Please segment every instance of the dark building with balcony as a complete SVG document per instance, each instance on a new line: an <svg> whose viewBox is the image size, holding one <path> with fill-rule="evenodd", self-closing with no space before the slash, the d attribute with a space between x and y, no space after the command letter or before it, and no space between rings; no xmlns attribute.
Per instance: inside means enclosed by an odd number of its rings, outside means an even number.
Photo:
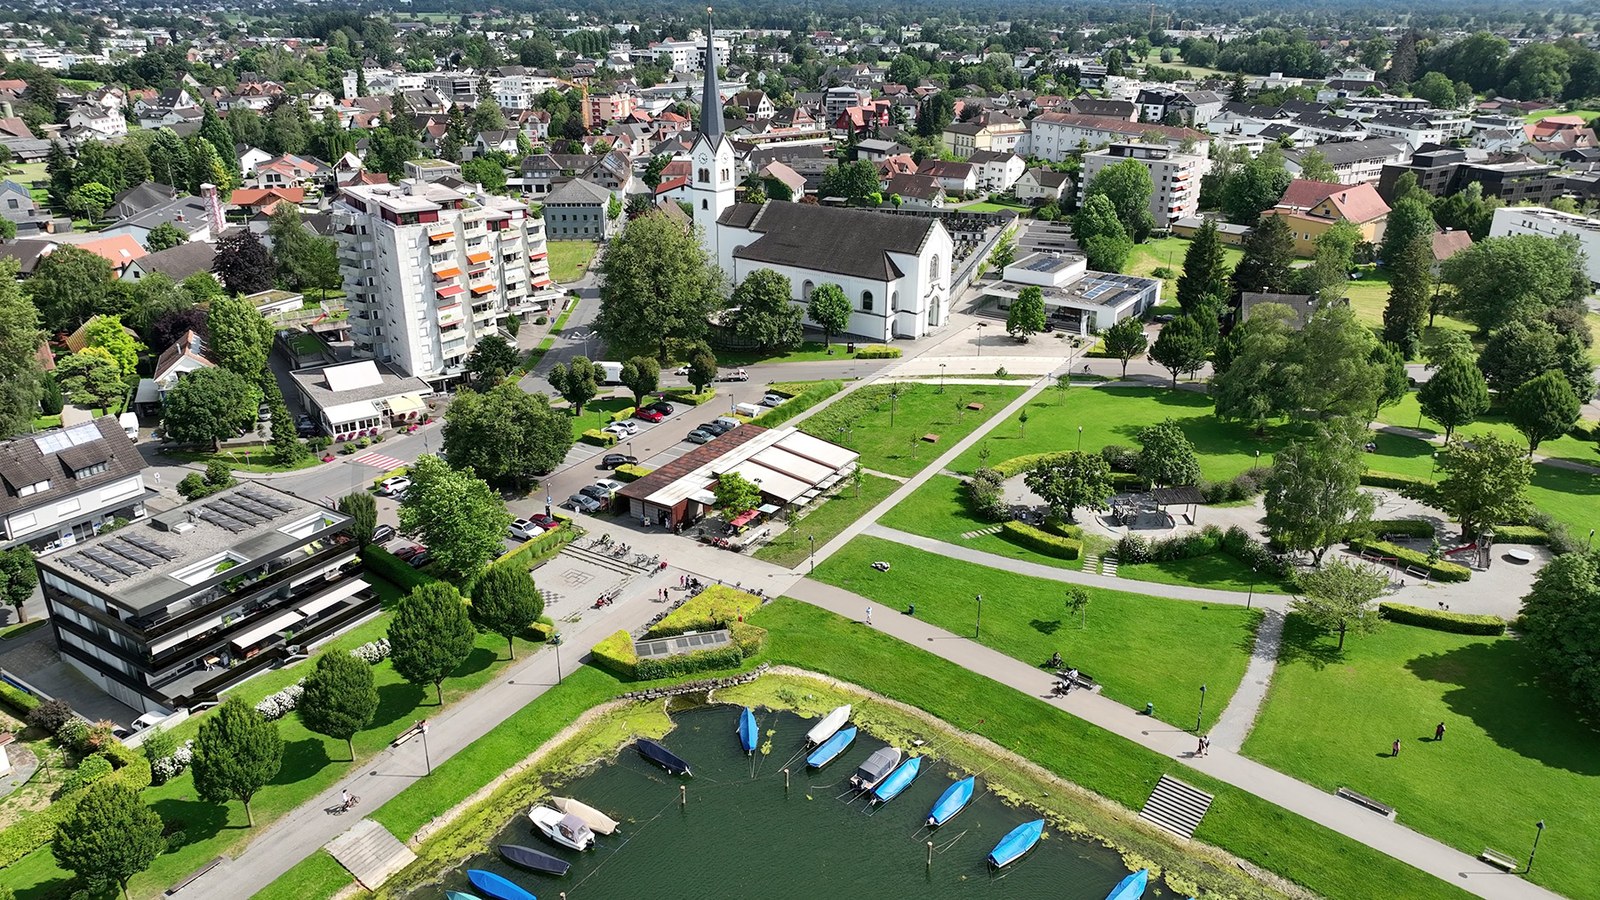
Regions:
<svg viewBox="0 0 1600 900"><path fill-rule="evenodd" d="M1388 163L1383 166L1378 185L1379 194L1392 204L1397 180L1408 171L1414 174L1420 187L1433 196L1442 197L1459 192L1474 183L1481 184L1484 197L1500 199L1509 205L1527 201L1543 205L1566 194L1570 188L1566 178L1559 174L1556 166L1519 158L1491 157L1482 151L1453 148L1425 147L1414 154L1409 163Z"/></svg>
<svg viewBox="0 0 1600 900"><path fill-rule="evenodd" d="M359 565L349 517L258 483L235 487L94 538L37 561L40 579L61 655L113 697L142 712L175 710L208 700L245 678L278 664L375 613L379 605L366 582L352 573Z"/></svg>

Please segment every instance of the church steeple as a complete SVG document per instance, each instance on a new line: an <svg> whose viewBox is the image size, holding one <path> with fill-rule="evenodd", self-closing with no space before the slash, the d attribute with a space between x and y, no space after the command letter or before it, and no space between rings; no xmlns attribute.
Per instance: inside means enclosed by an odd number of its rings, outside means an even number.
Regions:
<svg viewBox="0 0 1600 900"><path fill-rule="evenodd" d="M717 60L713 38L714 32L711 15L712 9L708 7L704 69L704 81L701 113L700 132L714 144L723 136L723 104L720 92L717 71Z"/></svg>

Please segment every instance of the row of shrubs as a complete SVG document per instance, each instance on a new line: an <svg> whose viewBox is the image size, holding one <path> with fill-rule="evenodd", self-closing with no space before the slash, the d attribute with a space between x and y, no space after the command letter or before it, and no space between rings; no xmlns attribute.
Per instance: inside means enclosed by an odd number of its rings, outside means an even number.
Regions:
<svg viewBox="0 0 1600 900"><path fill-rule="evenodd" d="M1467 567L1444 559L1430 560L1428 554L1405 548L1389 542L1363 538L1355 538L1350 541L1351 548L1359 552L1365 550L1387 557L1392 557L1407 565L1423 570L1427 573L1429 580L1444 582L1464 582L1470 579L1471 572Z"/></svg>
<svg viewBox="0 0 1600 900"><path fill-rule="evenodd" d="M0 681L0 703L20 718L26 718L34 709L40 705L40 701L37 697L6 682Z"/></svg>
<svg viewBox="0 0 1600 900"><path fill-rule="evenodd" d="M654 470L635 464L624 464L613 470L613 478L622 482L632 482L640 479L650 474Z"/></svg>
<svg viewBox="0 0 1600 900"><path fill-rule="evenodd" d="M1416 539L1433 539L1436 535L1434 523L1420 519L1375 519L1367 523L1363 530L1367 535L1379 537L1389 534L1401 535Z"/></svg>
<svg viewBox="0 0 1600 900"><path fill-rule="evenodd" d="M733 642L722 647L659 659L639 660L635 654L633 637L626 631L619 631L595 645L591 651L593 662L626 680L678 677L706 671L736 668L746 659L764 650L767 631L744 620L764 602L754 595L720 584L709 588L666 616L646 634L650 637L668 637L691 631L707 631L727 627Z"/></svg>
<svg viewBox="0 0 1600 900"><path fill-rule="evenodd" d="M1506 632L1507 622L1498 616L1461 613L1386 602L1379 602L1380 615L1385 619L1402 624L1461 634L1500 636Z"/></svg>
<svg viewBox="0 0 1600 900"><path fill-rule="evenodd" d="M525 542L495 560L496 565L504 564L531 568L539 562L557 553L570 542L585 532L563 516L563 519L558 527ZM470 595L472 584L468 583L464 588L464 592Z"/></svg>
<svg viewBox="0 0 1600 900"><path fill-rule="evenodd" d="M1175 561L1211 555L1220 552L1231 556L1265 576L1279 579L1288 577L1293 572L1288 562L1272 553L1268 547L1256 540L1241 526L1232 526L1225 530L1215 525L1208 525L1198 531L1152 541L1136 534L1125 535L1117 545L1118 561L1122 564Z"/></svg>
<svg viewBox="0 0 1600 900"><path fill-rule="evenodd" d="M855 355L859 359L885 359L900 358L902 354L901 348L893 347L882 344L870 344L858 348Z"/></svg>
<svg viewBox="0 0 1600 900"><path fill-rule="evenodd" d="M765 427L773 427L788 421L805 411L820 404L843 390L844 384L842 380L829 380L807 385L797 391L790 385L776 384L771 386L770 391L791 398L779 406L771 409L751 420L755 424Z"/></svg>
<svg viewBox="0 0 1600 900"><path fill-rule="evenodd" d="M661 392L662 397L667 400L678 403L682 403L694 406L700 406L710 402L717 397L717 389L708 386L704 392L696 393L689 389L678 388L665 390Z"/></svg>
<svg viewBox="0 0 1600 900"><path fill-rule="evenodd" d="M1077 559L1081 556L1083 547L1080 530L1073 526L1059 525L1057 533L1017 520L1010 520L1003 524L1000 536L1024 548L1050 556L1070 560ZM1059 533L1063 531L1074 532L1070 534Z"/></svg>
<svg viewBox="0 0 1600 900"><path fill-rule="evenodd" d="M580 440L585 443L607 448L615 446L619 440L617 434L596 429L587 429L580 435Z"/></svg>
<svg viewBox="0 0 1600 900"><path fill-rule="evenodd" d="M412 567L382 547L375 544L369 544L361 553L363 564L375 574L407 592L414 588L433 580L430 576Z"/></svg>

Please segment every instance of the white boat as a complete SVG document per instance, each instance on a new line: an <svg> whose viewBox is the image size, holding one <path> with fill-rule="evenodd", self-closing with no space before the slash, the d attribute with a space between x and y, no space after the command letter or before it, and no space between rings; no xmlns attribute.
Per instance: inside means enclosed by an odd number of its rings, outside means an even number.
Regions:
<svg viewBox="0 0 1600 900"><path fill-rule="evenodd" d="M808 747L815 747L826 741L841 729L849 719L851 711L851 706L847 704L834 709L807 733L806 742Z"/></svg>
<svg viewBox="0 0 1600 900"><path fill-rule="evenodd" d="M530 809L527 814L534 827L554 843L575 850L582 851L590 849L595 843L594 832L580 819L576 815L566 814L547 806L535 806Z"/></svg>
<svg viewBox="0 0 1600 900"><path fill-rule="evenodd" d="M618 828L619 822L590 806L576 799L560 797L552 797L548 800L554 808L562 812L580 818L595 834L610 835Z"/></svg>

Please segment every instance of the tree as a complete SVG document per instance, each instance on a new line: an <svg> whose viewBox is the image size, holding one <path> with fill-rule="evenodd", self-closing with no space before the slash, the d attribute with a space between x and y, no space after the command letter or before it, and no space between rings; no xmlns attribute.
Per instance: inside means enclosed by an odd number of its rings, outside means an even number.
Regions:
<svg viewBox="0 0 1600 900"><path fill-rule="evenodd" d="M1560 371L1550 370L1520 385L1511 395L1508 416L1511 422L1528 440L1530 457L1542 441L1558 437L1566 433L1578 419L1582 403Z"/></svg>
<svg viewBox="0 0 1600 900"><path fill-rule="evenodd" d="M1454 84L1449 77L1440 72L1431 71L1424 74L1411 88L1413 95L1428 101L1431 106L1442 109L1451 109L1459 105Z"/></svg>
<svg viewBox="0 0 1600 900"><path fill-rule="evenodd" d="M1600 643L1600 557L1592 553L1567 553L1553 559L1538 574L1522 604L1519 631L1543 668L1563 684L1572 700L1587 717L1600 713L1600 656L1593 651Z"/></svg>
<svg viewBox="0 0 1600 900"><path fill-rule="evenodd" d="M1408 30L1399 37L1390 56L1387 74L1389 84L1412 82L1414 78L1418 61L1417 44L1417 33L1413 30Z"/></svg>
<svg viewBox="0 0 1600 900"><path fill-rule="evenodd" d="M1526 382L1551 369L1564 369L1563 338L1547 321L1515 320L1492 330L1478 358L1478 364L1491 388L1503 395L1509 395ZM1585 397L1594 390L1586 351L1579 350L1581 364L1574 373L1574 391Z"/></svg>
<svg viewBox="0 0 1600 900"><path fill-rule="evenodd" d="M1292 343L1290 363L1293 368L1292 395L1295 407L1323 418L1366 415L1376 408L1379 395L1384 385L1385 372L1372 364L1373 351L1378 345L1370 329L1355 318L1354 313L1348 305L1322 305L1315 311Z"/></svg>
<svg viewBox="0 0 1600 900"><path fill-rule="evenodd" d="M161 817L143 801L136 789L122 780L104 779L91 785L57 827L51 847L57 865L76 874L83 883L92 886L102 884L107 878L117 883L125 899L130 878L147 869L166 847Z"/></svg>
<svg viewBox="0 0 1600 900"><path fill-rule="evenodd" d="M1369 357L1371 365L1378 374L1378 391L1367 422L1375 420L1383 409L1401 401L1409 394L1411 385L1410 377L1407 371L1405 357L1392 343L1380 343L1373 346Z"/></svg>
<svg viewBox="0 0 1600 900"><path fill-rule="evenodd" d="M696 342L689 351L686 363L688 367L687 376L696 393L703 393L716 377L718 366L718 361L709 346L703 342Z"/></svg>
<svg viewBox="0 0 1600 900"><path fill-rule="evenodd" d="M230 294L252 294L271 288L274 268L272 256L253 232L247 229L240 229L218 241L217 249L212 269Z"/></svg>
<svg viewBox="0 0 1600 900"><path fill-rule="evenodd" d="M843 333L848 329L852 311L850 302L839 285L831 283L823 283L813 289L807 305L807 316L815 323L824 330L826 343L831 345L831 336L836 333Z"/></svg>
<svg viewBox="0 0 1600 900"><path fill-rule="evenodd" d="M338 510L352 519L350 532L357 544L358 550L365 550L371 541L377 522L377 507L375 498L365 491L354 491L341 497L338 502Z"/></svg>
<svg viewBox="0 0 1600 900"><path fill-rule="evenodd" d="M1255 225L1264 210L1271 208L1279 201L1293 179L1285 167L1281 150L1270 143L1258 156L1243 165L1234 177L1228 180L1223 190L1222 209L1230 222L1243 225Z"/></svg>
<svg viewBox="0 0 1600 900"><path fill-rule="evenodd" d="M838 163L823 171L819 188L819 197L842 197L853 204L861 204L871 195L879 191L879 178L877 170L873 163L867 160L857 160L853 162Z"/></svg>
<svg viewBox="0 0 1600 900"><path fill-rule="evenodd" d="M1445 427L1445 442L1448 446L1455 429L1470 424L1490 408L1490 397L1484 376L1468 355L1454 354L1444 360L1428 380L1418 390L1419 404L1422 412Z"/></svg>
<svg viewBox="0 0 1600 900"><path fill-rule="evenodd" d="M1080 618L1080 629L1086 627L1086 611L1093 597L1086 588L1075 585L1070 585L1065 588L1065 602L1068 612L1078 614Z"/></svg>
<svg viewBox="0 0 1600 900"><path fill-rule="evenodd" d="M1173 387L1177 386L1178 374L1195 372L1204 366L1210 349L1206 336L1206 330L1199 321L1196 315L1184 314L1163 326L1150 351L1151 358L1171 373Z"/></svg>
<svg viewBox="0 0 1600 900"><path fill-rule="evenodd" d="M282 763L283 743L276 724L267 720L239 696L231 696L204 719L195 740L191 765L196 791L203 800L216 804L238 799L244 805L249 825L254 825L250 801L254 794L277 776Z"/></svg>
<svg viewBox="0 0 1600 900"><path fill-rule="evenodd" d="M47 330L71 332L93 315L108 311L114 278L110 264L102 257L72 245L61 245L38 261L33 274L24 285Z"/></svg>
<svg viewBox="0 0 1600 900"><path fill-rule="evenodd" d="M371 724L380 702L371 667L368 663L350 653L333 650L321 654L313 671L303 682L303 692L296 706L303 724L311 731L345 741L352 763L354 759L353 736Z"/></svg>
<svg viewBox="0 0 1600 900"><path fill-rule="evenodd" d="M1299 161L1300 169L1299 178L1310 181L1329 183L1339 183L1340 179L1336 170L1321 151L1314 149L1308 149L1302 153Z"/></svg>
<svg viewBox="0 0 1600 900"><path fill-rule="evenodd" d="M1243 255L1231 274L1231 288L1235 297L1246 292L1275 293L1289 293L1293 285L1293 273L1294 245L1292 232L1282 216L1263 216L1241 244Z"/></svg>
<svg viewBox="0 0 1600 900"><path fill-rule="evenodd" d="M251 426L255 420L260 395L258 389L239 375L220 367L210 367L197 370L181 378L164 399L162 410L162 425L164 433L172 440L187 444L210 444L213 450L218 450L222 441L236 436L240 430Z"/></svg>
<svg viewBox="0 0 1600 900"><path fill-rule="evenodd" d="M114 192L102 183L92 181L76 187L68 198L67 205L69 209L80 213L91 222L97 221L114 201Z"/></svg>
<svg viewBox="0 0 1600 900"><path fill-rule="evenodd" d="M1290 365L1291 349L1295 339L1289 324L1296 316L1287 306L1269 303L1252 306L1249 319L1234 328L1224 346L1228 348L1226 354L1219 348L1218 359L1228 358L1213 380L1211 391L1216 415L1219 420L1251 423L1258 434L1264 432L1267 419L1286 414L1292 407L1293 377Z"/></svg>
<svg viewBox="0 0 1600 900"><path fill-rule="evenodd" d="M1326 565L1300 574L1300 585L1302 594L1291 601L1290 608L1320 630L1337 632L1339 637L1338 649L1342 651L1347 633L1368 634L1377 630L1381 623L1379 612L1373 604L1387 586L1387 575L1380 570L1363 564L1336 559Z"/></svg>
<svg viewBox="0 0 1600 900"><path fill-rule="evenodd" d="M146 237L145 247L149 252L153 253L179 246L189 241L187 235L170 222L162 222L149 232Z"/></svg>
<svg viewBox="0 0 1600 900"><path fill-rule="evenodd" d="M546 377L553 388L572 406L574 415L582 416L583 406L599 393L599 382L603 376L603 371L586 357L580 356L573 358L569 364L555 364Z"/></svg>
<svg viewBox="0 0 1600 900"><path fill-rule="evenodd" d="M88 322L85 335L87 346L104 350L117 364L121 377L125 379L135 374L137 368L139 351L143 348L134 336L130 335L118 317L103 314Z"/></svg>
<svg viewBox="0 0 1600 900"><path fill-rule="evenodd" d="M1046 315L1041 288L1029 285L1021 290L1017 298L1013 301L1007 314L1006 331L1021 342L1026 342L1031 335L1042 332L1046 324Z"/></svg>
<svg viewBox="0 0 1600 900"><path fill-rule="evenodd" d="M38 413L40 400L43 395L42 376L35 355L43 336L39 326L39 313L24 295L16 278L17 264L14 260L0 260L0 436L11 436L29 427Z"/></svg>
<svg viewBox="0 0 1600 900"><path fill-rule="evenodd" d="M1383 338L1401 348L1407 357L1414 356L1420 349L1422 331L1431 306L1433 255L1431 237L1419 235L1415 237L1399 251L1398 256L1390 259L1391 278L1389 299L1383 314Z"/></svg>
<svg viewBox="0 0 1600 900"><path fill-rule="evenodd" d="M1355 420L1345 419L1320 423L1313 439L1295 441L1277 453L1264 486L1265 522L1268 535L1278 544L1293 550L1311 552L1315 566L1321 566L1327 548L1350 536L1358 526L1370 519L1375 507L1373 496L1360 490L1360 479L1365 470L1364 447L1368 432Z"/></svg>
<svg viewBox="0 0 1600 900"><path fill-rule="evenodd" d="M1199 463L1194 447L1175 420L1169 418L1160 423L1142 428L1137 438L1141 446L1137 464L1138 473L1147 484L1158 486L1182 486L1198 484L1200 477Z"/></svg>
<svg viewBox="0 0 1600 900"><path fill-rule="evenodd" d="M614 349L638 350L654 347L658 362L666 363L669 341L701 339L706 333L709 314L719 306L720 275L694 235L664 215L648 214L627 224L621 235L612 241L601 261L601 305L594 327Z"/></svg>
<svg viewBox="0 0 1600 900"><path fill-rule="evenodd" d="M1494 210L1505 204L1498 199L1484 197L1482 183L1473 182L1463 189L1450 194L1440 200L1433 208L1434 219L1440 228L1466 231L1477 242L1487 237L1491 229Z"/></svg>
<svg viewBox="0 0 1600 900"><path fill-rule="evenodd" d="M57 363L56 376L73 404L90 408L107 409L126 392L126 385L116 361L106 350L87 346L83 351L65 357Z"/></svg>
<svg viewBox="0 0 1600 900"><path fill-rule="evenodd" d="M498 154L477 156L462 164L462 177L466 180L481 185L488 193L498 193L504 190L507 182L507 172Z"/></svg>
<svg viewBox="0 0 1600 900"><path fill-rule="evenodd" d="M1049 505L1051 517L1070 523L1075 522L1074 509L1080 506L1094 511L1105 510L1113 493L1110 466L1100 454L1072 451L1053 455L1029 469L1024 478L1025 485Z"/></svg>
<svg viewBox="0 0 1600 900"><path fill-rule="evenodd" d="M1177 300L1184 313L1193 313L1211 299L1226 301L1229 289L1229 271L1215 221L1207 216L1196 232L1185 253L1183 268L1177 283Z"/></svg>
<svg viewBox="0 0 1600 900"><path fill-rule="evenodd" d="M1112 201L1103 194L1090 195L1073 220L1073 234L1088 259L1088 266L1098 271L1119 272L1132 250L1132 243Z"/></svg>
<svg viewBox="0 0 1600 900"><path fill-rule="evenodd" d="M1016 259L1016 246L1013 236L1010 232L1005 232L1000 237L987 260L988 268L1000 273Z"/></svg>
<svg viewBox="0 0 1600 900"><path fill-rule="evenodd" d="M662 153L652 157L641 177L645 184L653 190L662 182L665 168L672 162L672 154Z"/></svg>
<svg viewBox="0 0 1600 900"><path fill-rule="evenodd" d="M1104 195L1111 203L1126 233L1137 243L1142 243L1154 228L1154 221L1149 209L1150 199L1154 190L1154 184L1148 168L1138 160L1129 159L1103 168L1090 180L1086 196Z"/></svg>
<svg viewBox="0 0 1600 900"><path fill-rule="evenodd" d="M497 334L490 334L479 339L464 361L465 380L470 387L480 392L486 391L514 372L522 361L517 350L503 337Z"/></svg>
<svg viewBox="0 0 1600 900"><path fill-rule="evenodd" d="M263 377L265 401L270 421L271 441L274 457L279 464L287 466L306 458L310 452L299 438L287 406L275 381L269 373Z"/></svg>
<svg viewBox="0 0 1600 900"><path fill-rule="evenodd" d="M1506 62L1503 74L1502 90L1511 98L1522 100L1562 96L1570 77L1570 58L1565 48L1552 44L1535 42L1519 48Z"/></svg>
<svg viewBox="0 0 1600 900"><path fill-rule="evenodd" d="M520 565L504 563L490 566L472 588L471 615L478 628L500 635L507 640L509 657L514 659L514 637L525 632L543 612L543 599L532 578Z"/></svg>
<svg viewBox="0 0 1600 900"><path fill-rule="evenodd" d="M1410 245L1419 239L1427 241L1431 252L1431 240L1436 228L1431 209L1422 196L1412 195L1397 200L1389 216L1379 248L1379 255L1385 266L1391 266L1400 259Z"/></svg>
<svg viewBox="0 0 1600 900"><path fill-rule="evenodd" d="M393 667L407 681L417 685L432 684L436 690L436 702L442 706L442 682L465 663L475 646L476 632L461 594L451 583L435 581L419 585L400 600L388 631ZM497 530L497 537L505 532L503 527Z"/></svg>
<svg viewBox="0 0 1600 900"><path fill-rule="evenodd" d="M1457 297L1454 308L1483 332L1516 320L1537 318L1549 308L1570 304L1586 296L1589 290L1581 252L1575 240L1564 237L1553 240L1538 234L1487 238L1451 256L1442 266L1442 279L1455 287Z"/></svg>
<svg viewBox="0 0 1600 900"><path fill-rule="evenodd" d="M423 455L411 466L408 474L412 481L399 507L400 531L417 537L427 546L436 566L453 577L469 578L487 561L502 552L511 517L500 498L470 468L462 470L453 469L437 456Z"/></svg>
<svg viewBox="0 0 1600 900"><path fill-rule="evenodd" d="M637 356L625 361L621 369L620 381L634 396L636 406L643 406L647 396L659 388L660 378L660 367L652 356Z"/></svg>
<svg viewBox="0 0 1600 900"><path fill-rule="evenodd" d="M0 600L16 610L18 623L26 621L25 605L32 596L39 582L32 549L25 544L0 552Z"/></svg>
<svg viewBox="0 0 1600 900"><path fill-rule="evenodd" d="M1139 318L1131 316L1119 321L1102 334L1103 347L1106 353L1120 361L1122 365L1122 377L1126 378L1128 361L1149 349L1149 342L1145 334L1143 322Z"/></svg>
<svg viewBox="0 0 1600 900"><path fill-rule="evenodd" d="M751 273L733 291L724 317L730 329L739 339L762 349L788 349L799 346L803 337L802 310L790 301L793 295L791 283L787 277L771 269L761 268Z"/></svg>
<svg viewBox="0 0 1600 900"><path fill-rule="evenodd" d="M207 316L207 347L212 358L222 367L250 380L258 379L267 369L273 335L272 326L249 301L235 297L224 297L211 302Z"/></svg>
<svg viewBox="0 0 1600 900"><path fill-rule="evenodd" d="M1464 536L1475 537L1485 527L1502 522L1518 521L1526 514L1528 508L1524 493L1532 476L1532 465L1519 447L1493 434L1475 435L1471 443L1458 442L1438 452L1437 465L1443 476L1433 491L1438 506L1461 522Z"/></svg>
<svg viewBox="0 0 1600 900"><path fill-rule="evenodd" d="M761 493L759 488L747 478L735 472L727 472L718 477L715 492L717 508L735 514L754 509L761 504Z"/></svg>

